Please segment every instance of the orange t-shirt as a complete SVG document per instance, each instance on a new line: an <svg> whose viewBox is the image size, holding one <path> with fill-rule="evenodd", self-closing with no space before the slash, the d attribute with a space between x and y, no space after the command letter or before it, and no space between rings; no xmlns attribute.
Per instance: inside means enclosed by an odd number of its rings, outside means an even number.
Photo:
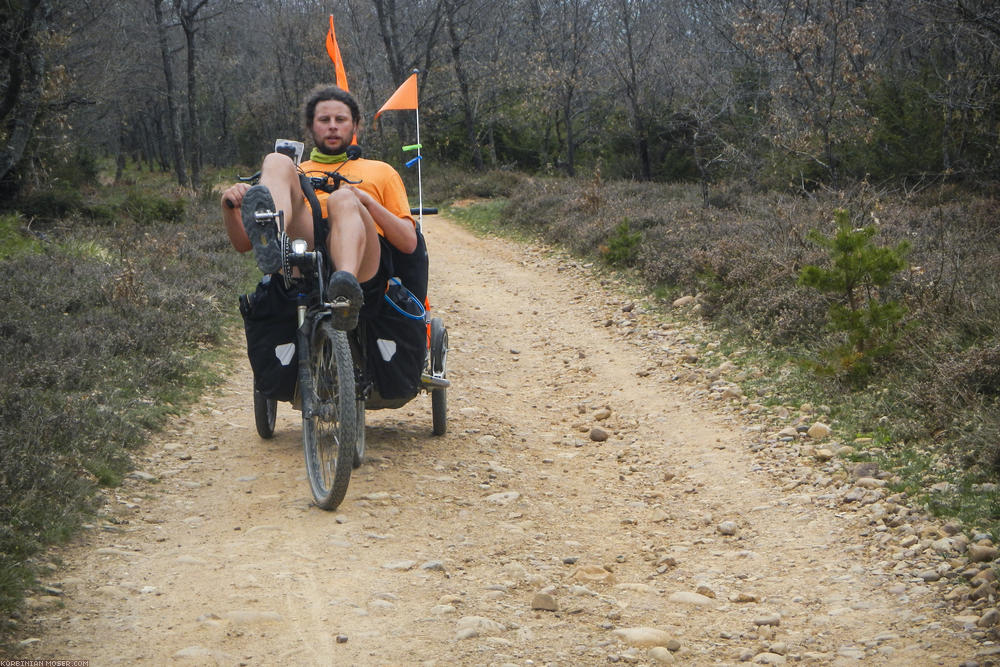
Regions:
<svg viewBox="0 0 1000 667"><path fill-rule="evenodd" d="M302 162L300 168L307 177L316 176L339 169L339 173L352 181L360 181L355 187L368 193L378 201L392 214L415 223L410 211L410 207L403 182L397 171L389 164L380 161L363 158L330 164L316 162L308 160ZM315 193L322 208L323 218L327 217L327 200L330 194L319 189ZM384 236L383 230L376 225L379 233Z"/></svg>

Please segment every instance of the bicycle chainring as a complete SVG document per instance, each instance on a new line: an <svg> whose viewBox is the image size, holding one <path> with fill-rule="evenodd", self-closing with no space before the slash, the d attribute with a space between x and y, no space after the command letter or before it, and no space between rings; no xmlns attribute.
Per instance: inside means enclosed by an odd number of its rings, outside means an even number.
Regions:
<svg viewBox="0 0 1000 667"><path fill-rule="evenodd" d="M285 232L281 232L279 236L279 240L281 247L281 266L285 288L290 290L292 283L292 269L290 261L291 255L291 240Z"/></svg>

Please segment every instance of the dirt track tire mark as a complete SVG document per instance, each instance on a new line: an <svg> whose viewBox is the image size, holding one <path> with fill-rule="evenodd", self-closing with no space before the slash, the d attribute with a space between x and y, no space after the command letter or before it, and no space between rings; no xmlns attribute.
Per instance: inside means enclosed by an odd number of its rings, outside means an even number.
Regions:
<svg viewBox="0 0 1000 667"><path fill-rule="evenodd" d="M263 442L254 431L249 371L235 341L232 376L220 391L151 442L139 465L159 483L133 479L110 495L106 520L60 554L67 564L52 575L64 594L56 603L38 602L28 629L36 639L24 648L33 657L89 659L94 664L506 665L527 664L580 665L668 660L630 632L652 627L677 660L690 664L783 659L818 664L862 660L867 664L954 664L975 654L976 644L942 612L933 591L893 571L864 520L827 502L822 489L784 488L788 479L815 475L806 463L778 468L749 451L759 432L741 414L700 386L677 381L690 370L684 356L700 333L695 327L662 325L577 265L539 248L475 237L443 219L427 222L433 314L443 316L451 343L448 435L432 438L430 397L422 395L400 410L369 412L368 462L354 473L344 505L334 514L312 508L302 460L298 413L280 403L275 439Z"/></svg>

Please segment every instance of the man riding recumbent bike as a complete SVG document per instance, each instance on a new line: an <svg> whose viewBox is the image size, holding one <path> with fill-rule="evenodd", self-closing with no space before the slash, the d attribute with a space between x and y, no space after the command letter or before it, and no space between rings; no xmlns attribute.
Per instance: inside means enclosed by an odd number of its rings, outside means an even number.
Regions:
<svg viewBox="0 0 1000 667"><path fill-rule="evenodd" d="M309 160L300 164L301 143L279 141L257 174L223 193L223 218L233 245L240 251L253 250L264 276L254 293L240 298L254 380L254 413L258 433L266 439L273 435L278 401L287 401L302 412L302 435L308 480L317 506L334 510L345 496L352 468L363 463L365 409L401 408L423 390L431 393L433 434L446 432L448 334L440 318L426 318L427 254L422 232L414 222L397 173L384 163L359 159L360 150L347 144L357 123L357 110L341 100L354 101L341 91L326 89L306 104L306 119L318 146L334 150L313 152Z"/></svg>

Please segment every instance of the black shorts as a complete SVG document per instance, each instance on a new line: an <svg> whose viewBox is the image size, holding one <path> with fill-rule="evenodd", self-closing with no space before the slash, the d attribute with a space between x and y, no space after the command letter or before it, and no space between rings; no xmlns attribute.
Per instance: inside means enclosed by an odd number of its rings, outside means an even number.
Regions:
<svg viewBox="0 0 1000 667"><path fill-rule="evenodd" d="M379 265L374 277L360 284L364 297L364 303L359 316L370 320L378 316L384 301L383 297L386 291L388 281L393 275L392 249L387 240L379 233L380 254Z"/></svg>

